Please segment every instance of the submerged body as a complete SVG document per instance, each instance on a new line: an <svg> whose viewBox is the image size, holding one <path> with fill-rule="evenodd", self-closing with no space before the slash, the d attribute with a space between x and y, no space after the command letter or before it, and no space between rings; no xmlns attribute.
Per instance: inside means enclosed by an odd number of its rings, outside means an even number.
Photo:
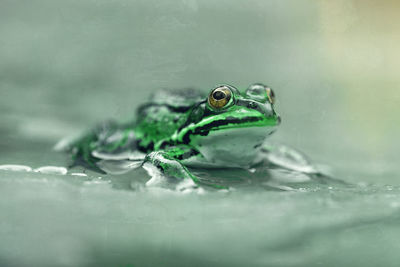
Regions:
<svg viewBox="0 0 400 267"><path fill-rule="evenodd" d="M299 154L294 151L283 151L281 147L271 158L270 151L263 146L264 140L275 131L280 122L280 118L274 109L274 93L270 88L262 84L253 84L242 94L238 89L229 85L221 85L211 90L207 98L195 90L167 91L161 91L152 96L151 102L143 105L138 109L136 121L123 125L111 122L102 125L85 136L73 142L68 146L73 155L75 164L81 164L106 173L121 173L143 165L153 178L162 176L180 178L194 182L192 185L197 185L200 180L186 168L191 166L205 168L220 168L231 167L249 169L255 166L273 164L283 165L284 168L300 171L312 172L313 170ZM283 157L285 164L279 164Z"/></svg>

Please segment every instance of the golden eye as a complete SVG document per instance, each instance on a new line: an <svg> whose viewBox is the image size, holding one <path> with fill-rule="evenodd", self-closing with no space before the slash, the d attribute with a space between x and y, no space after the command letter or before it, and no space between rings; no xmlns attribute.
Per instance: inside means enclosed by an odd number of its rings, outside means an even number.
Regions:
<svg viewBox="0 0 400 267"><path fill-rule="evenodd" d="M275 94L273 90L272 89L267 87L266 90L268 98L268 101L272 104L276 103L275 102Z"/></svg>
<svg viewBox="0 0 400 267"><path fill-rule="evenodd" d="M220 109L226 106L229 102L231 98L231 94L232 94L229 88L225 86L220 86L222 87L218 87L211 91L211 92L208 97L208 104L212 107L216 109Z"/></svg>

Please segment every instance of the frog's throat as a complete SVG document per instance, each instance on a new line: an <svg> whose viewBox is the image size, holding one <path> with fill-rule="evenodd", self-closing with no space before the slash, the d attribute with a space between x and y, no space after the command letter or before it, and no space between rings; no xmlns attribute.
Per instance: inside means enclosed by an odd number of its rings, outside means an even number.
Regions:
<svg viewBox="0 0 400 267"><path fill-rule="evenodd" d="M279 117L276 115L269 117L260 116L260 112L253 110L248 110L239 113L235 113L235 115L225 113L213 116L207 117L197 123L193 123L189 125L180 131L175 133L171 138L174 143L182 143L189 144L192 136L207 136L211 131L215 131L238 128L261 127L267 127L271 128L271 132L279 123Z"/></svg>

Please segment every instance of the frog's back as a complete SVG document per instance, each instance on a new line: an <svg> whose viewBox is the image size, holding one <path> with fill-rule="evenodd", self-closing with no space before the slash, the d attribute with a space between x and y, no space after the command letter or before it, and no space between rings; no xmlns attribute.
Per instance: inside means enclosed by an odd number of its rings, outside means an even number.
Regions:
<svg viewBox="0 0 400 267"><path fill-rule="evenodd" d="M169 139L177 129L186 123L191 110L195 105L203 100L202 94L198 91L191 89L189 90L165 90L159 91L152 95L150 102L139 107L137 114L137 121L135 127L135 135L138 141L138 146L140 150L147 152L153 149L156 143L162 140Z"/></svg>

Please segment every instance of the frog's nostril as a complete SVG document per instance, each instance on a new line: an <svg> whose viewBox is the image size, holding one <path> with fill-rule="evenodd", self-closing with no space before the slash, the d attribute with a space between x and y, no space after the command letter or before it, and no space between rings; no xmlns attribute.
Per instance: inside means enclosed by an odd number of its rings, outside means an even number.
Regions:
<svg viewBox="0 0 400 267"><path fill-rule="evenodd" d="M249 108L253 108L251 109L257 108L257 104L255 102L251 101L247 104L248 109Z"/></svg>

